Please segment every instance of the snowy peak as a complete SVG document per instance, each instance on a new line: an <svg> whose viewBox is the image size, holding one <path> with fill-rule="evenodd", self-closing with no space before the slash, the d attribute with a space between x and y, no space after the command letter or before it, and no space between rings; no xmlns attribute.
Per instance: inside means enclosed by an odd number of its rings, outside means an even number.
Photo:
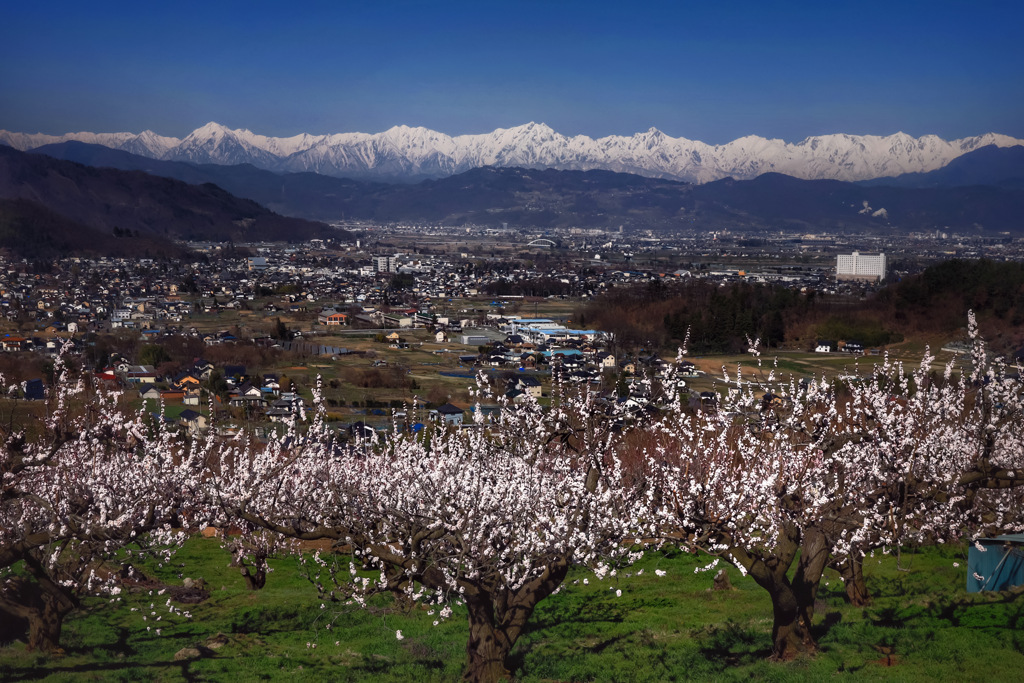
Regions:
<svg viewBox="0 0 1024 683"><path fill-rule="evenodd" d="M5 144L21 151L31 150L44 145L72 141L95 144L125 151L142 156L160 158L182 141L177 138L160 136L148 130L139 134L123 133L99 134L86 132L70 133L59 136L40 134L29 134L0 131L0 144Z"/></svg>
<svg viewBox="0 0 1024 683"><path fill-rule="evenodd" d="M197 163L232 164L252 163L258 166L272 165L276 163L278 155L263 149L268 139L244 129L232 130L215 122L211 122L192 132L176 146L163 155L164 159Z"/></svg>
<svg viewBox="0 0 1024 683"><path fill-rule="evenodd" d="M212 121L193 131L187 138L205 138L232 133L233 131L222 125ZM247 131L238 131L241 132L249 132Z"/></svg>
<svg viewBox="0 0 1024 683"><path fill-rule="evenodd" d="M25 151L44 145L73 140L107 146L147 157L198 163L232 164L248 163L272 171L311 171L329 175L391 178L420 176L441 177L484 166L550 168L573 170L603 169L701 183L728 177L746 180L771 171L806 179L862 180L935 170L964 154L989 145L1004 147L1023 145L1024 141L994 133L946 142L933 134L915 138L901 131L887 136L835 134L812 136L795 143L749 135L719 146L670 136L655 128L629 136L609 136L595 139L582 135L566 137L543 123L535 122L482 134L452 136L421 127L395 126L381 133L300 134L283 138L270 137L210 122L181 139L160 136L153 132L99 134L82 132L58 136L0 131L0 143Z"/></svg>

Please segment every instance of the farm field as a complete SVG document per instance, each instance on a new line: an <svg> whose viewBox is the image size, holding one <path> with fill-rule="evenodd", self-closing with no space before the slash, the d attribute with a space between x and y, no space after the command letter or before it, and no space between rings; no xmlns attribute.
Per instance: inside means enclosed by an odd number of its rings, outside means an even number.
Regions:
<svg viewBox="0 0 1024 683"><path fill-rule="evenodd" d="M823 353L789 350L764 350L758 359L749 354L738 354L687 356L686 360L692 362L703 374L696 378L687 380L687 385L693 390L700 391L723 387L726 371L734 381L737 369L741 367L745 380L754 381L765 380L772 371L777 381L799 380L807 378L843 378L850 379L869 376L875 366L884 362L886 352L891 359L905 363L908 368L919 366L927 345L934 358L931 368L941 373L945 366L953 357L952 353L941 350L941 339L929 340L919 340L892 345L877 355L852 355L839 352ZM957 364L961 368L966 359L961 359Z"/></svg>
<svg viewBox="0 0 1024 683"><path fill-rule="evenodd" d="M416 403L440 404L449 401L466 408L474 402L469 392L479 371L498 377L519 371L517 367L483 368L465 363L459 356L478 354L478 347L460 344L456 339L438 343L425 329L398 330L405 348L398 348L380 340L380 332L352 329L326 331L319 327L315 336L307 337L308 343L347 349L351 354L341 356L315 355L303 352L280 352L270 364L247 367L251 375L273 373L294 383L297 390L309 401L318 380L332 418L347 423L361 420L377 427L387 426L391 411L407 410ZM760 362L748 354L687 356L701 372L699 376L686 379L691 391L725 390L724 371L734 380L737 368L742 368L746 380L764 380L774 368L777 382L815 377L863 377L869 375L874 365L885 360L882 355L853 356L842 353L821 354L813 352L772 349L761 354ZM924 344L903 344L889 349L891 356L914 366L920 362ZM605 372L605 389L614 389L619 373L612 369ZM935 367L938 371L952 355L937 350ZM549 372L537 372L547 397L550 383Z"/></svg>
<svg viewBox="0 0 1024 683"><path fill-rule="evenodd" d="M694 572L708 560L678 553L653 552L617 577L600 581L581 569L571 574L562 591L541 603L513 653L514 675L521 681L604 681L737 680L816 681L825 679L926 681L1017 680L1024 663L1024 639L1018 627L1024 615L1024 599L1018 594L965 594L966 548L961 546L876 555L864 564L874 604L864 609L847 605L838 576L827 572L819 597L816 634L821 650L817 656L784 663L769 662L771 607L766 594L749 579L728 568L734 591L711 591L713 572ZM235 680L342 681L451 681L461 676L467 628L462 610L436 626L423 605L407 611L385 596L364 610L319 600L293 557L278 559L263 591L249 592L217 540L195 537L167 565L147 568L152 584L115 602L92 598L66 621L60 657L30 653L19 643L0 648L0 670L4 681L212 681ZM211 596L199 604L178 606L191 611L191 620L168 615L163 585L182 586L183 577L204 578Z"/></svg>

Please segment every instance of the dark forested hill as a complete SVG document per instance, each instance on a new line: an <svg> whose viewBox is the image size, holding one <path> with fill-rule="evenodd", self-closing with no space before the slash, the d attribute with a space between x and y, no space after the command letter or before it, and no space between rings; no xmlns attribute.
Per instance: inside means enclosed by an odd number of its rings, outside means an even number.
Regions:
<svg viewBox="0 0 1024 683"><path fill-rule="evenodd" d="M278 215L251 200L237 198L214 184L194 185L142 172L90 167L38 154L23 153L0 145L0 199L19 199L34 202L68 219L109 235L116 227L131 234L152 235L167 239L202 240L300 240L316 236L337 235L324 224Z"/></svg>
<svg viewBox="0 0 1024 683"><path fill-rule="evenodd" d="M390 187L381 183L365 182L310 173L292 173L282 174L260 169L249 164L233 165L200 164L152 159L120 150L73 141L39 147L31 152L90 166L110 168L129 171L140 171L197 185L212 183L238 197L249 199L280 214L315 220L332 220L351 216L353 202L366 192Z"/></svg>
<svg viewBox="0 0 1024 683"><path fill-rule="evenodd" d="M858 183L865 186L882 186L926 188L976 186L985 185L1019 189L1024 188L1024 146L998 147L994 145L989 145L970 152L954 159L945 167L926 173L910 173L891 178L879 178Z"/></svg>
<svg viewBox="0 0 1024 683"><path fill-rule="evenodd" d="M37 259L49 259L71 255L99 255L121 257L160 258L181 258L188 251L162 236L128 233L118 228L116 236L113 232L101 231L71 220L35 202L22 199L0 199L0 248L18 258Z"/></svg>

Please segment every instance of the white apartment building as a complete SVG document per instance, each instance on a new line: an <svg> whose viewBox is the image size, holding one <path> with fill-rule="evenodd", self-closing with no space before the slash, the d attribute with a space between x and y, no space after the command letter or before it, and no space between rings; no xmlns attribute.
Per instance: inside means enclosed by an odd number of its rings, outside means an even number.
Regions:
<svg viewBox="0 0 1024 683"><path fill-rule="evenodd" d="M392 273L397 272L397 261L395 256L376 256L374 259L374 264L377 272L385 272Z"/></svg>
<svg viewBox="0 0 1024 683"><path fill-rule="evenodd" d="M885 278L887 265L885 254L862 254L855 252L850 255L837 255L836 280L870 280L879 281Z"/></svg>

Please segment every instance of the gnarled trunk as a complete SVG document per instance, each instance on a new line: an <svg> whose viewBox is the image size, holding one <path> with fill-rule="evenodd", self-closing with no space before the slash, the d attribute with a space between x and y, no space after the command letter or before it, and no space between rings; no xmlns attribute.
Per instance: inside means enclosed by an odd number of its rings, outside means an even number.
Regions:
<svg viewBox="0 0 1024 683"><path fill-rule="evenodd" d="M8 581L0 598L0 602L6 611L27 621L28 627L27 649L53 653L62 651L60 647L60 640L64 618L76 607L75 599L46 577L33 582L22 578Z"/></svg>
<svg viewBox="0 0 1024 683"><path fill-rule="evenodd" d="M507 667L507 658L513 645L504 629L496 625L493 604L489 596L467 598L469 626L470 631L467 646L467 663L463 679L475 683L491 683L509 679L511 675Z"/></svg>
<svg viewBox="0 0 1024 683"><path fill-rule="evenodd" d="M772 658L779 660L790 660L800 655L816 652L817 646L810 631L810 623L807 619L805 606L801 605L788 580L767 588L773 604Z"/></svg>
<svg viewBox="0 0 1024 683"><path fill-rule="evenodd" d="M802 654L810 654L818 651L812 632L815 600L823 571L829 556L827 539L817 528L802 529L789 524L781 533L773 552L762 555L754 555L742 549L734 549L732 553L742 564L757 583L769 593L773 607L772 658L778 660L790 660ZM800 550L800 557L793 579L789 579L788 572Z"/></svg>
<svg viewBox="0 0 1024 683"><path fill-rule="evenodd" d="M809 632L813 622L816 601L821 579L831 556L830 545L826 536L821 529L812 526L805 529L801 543L801 552L792 583L793 590L797 601L801 619Z"/></svg>
<svg viewBox="0 0 1024 683"><path fill-rule="evenodd" d="M70 602L45 594L41 605L36 609L28 610L24 615L29 621L29 636L27 649L53 653L63 652L60 646L60 640L64 618L73 610L73 606Z"/></svg>
<svg viewBox="0 0 1024 683"><path fill-rule="evenodd" d="M757 582L768 590L773 604L773 659L790 660L802 654L813 654L818 650L812 631L816 599L822 575L830 556L829 545L824 534L814 526L803 530L800 546L800 556L792 581L788 578L781 562L778 569Z"/></svg>
<svg viewBox="0 0 1024 683"><path fill-rule="evenodd" d="M508 664L508 657L538 603L552 593L563 581L568 571L568 563L565 559L553 563L539 576L527 582L515 591L502 586L488 587L470 584L465 594L470 632L467 644L467 664L463 679L475 683L492 683L512 679Z"/></svg>

